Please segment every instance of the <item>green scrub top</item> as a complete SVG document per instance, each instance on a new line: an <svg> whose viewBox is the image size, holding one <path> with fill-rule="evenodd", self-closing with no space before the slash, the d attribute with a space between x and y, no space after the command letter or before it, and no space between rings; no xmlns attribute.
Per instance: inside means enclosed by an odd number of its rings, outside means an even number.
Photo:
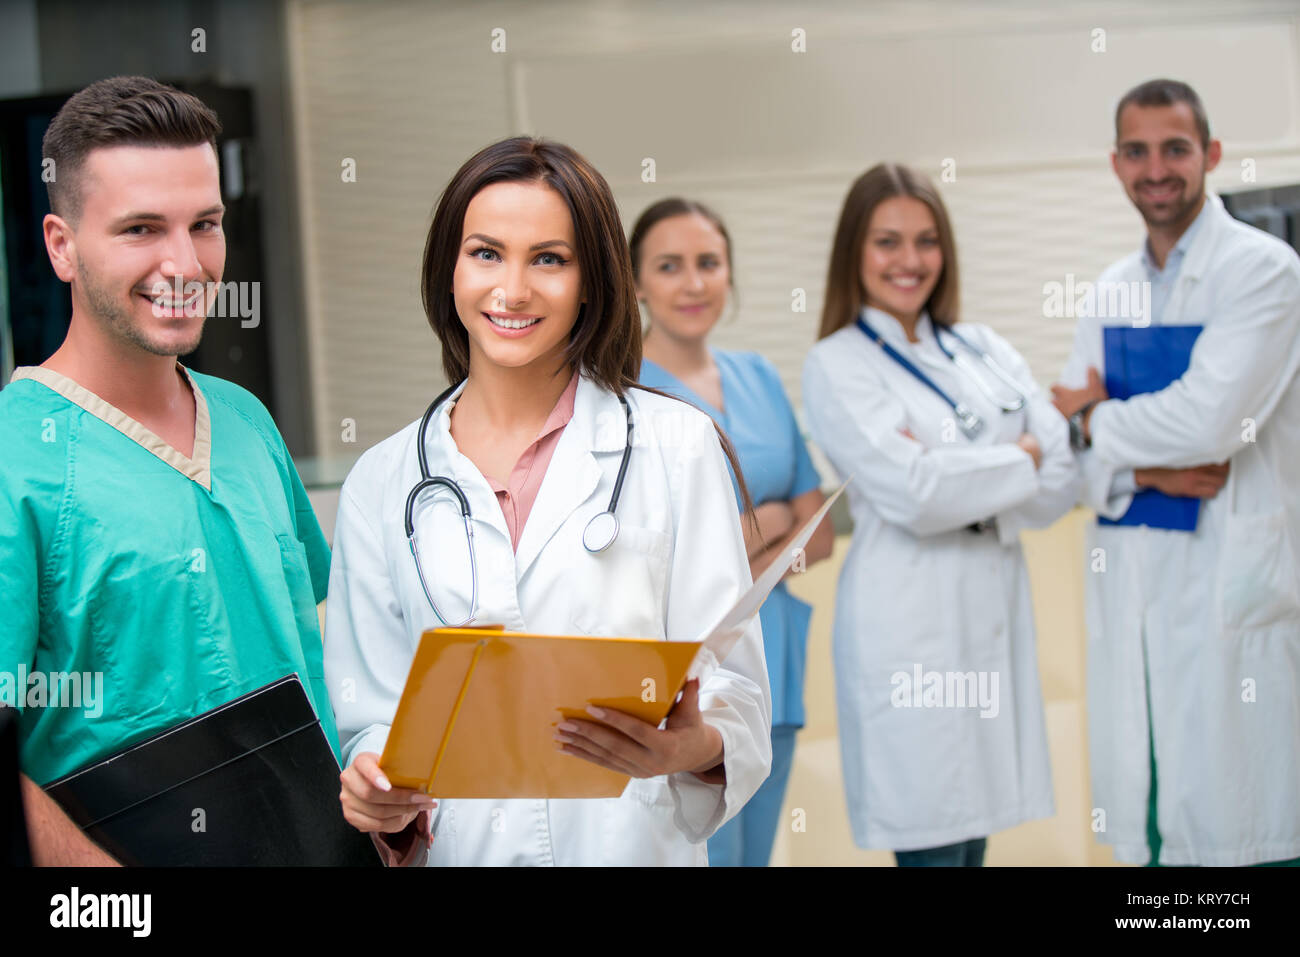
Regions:
<svg viewBox="0 0 1300 957"><path fill-rule="evenodd" d="M337 758L337 732L325 685L317 604L326 596L330 554L291 458L268 412L254 396L230 382L187 371L196 401L196 442L189 459L134 420L66 377L43 368L23 368L0 393L0 704L18 705L22 770L40 785L293 672L300 676Z"/></svg>

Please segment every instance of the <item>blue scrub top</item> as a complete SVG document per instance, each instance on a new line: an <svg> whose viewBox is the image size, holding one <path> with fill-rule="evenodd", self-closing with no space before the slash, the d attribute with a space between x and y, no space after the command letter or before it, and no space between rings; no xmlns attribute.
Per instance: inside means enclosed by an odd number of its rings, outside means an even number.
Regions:
<svg viewBox="0 0 1300 957"><path fill-rule="evenodd" d="M711 416L732 441L755 506L771 501L788 501L820 486L820 479L812 463L779 376L772 363L757 353L709 350L719 370L726 412L717 409L657 364L643 359L640 375L641 383L684 398ZM759 611L773 701L772 725L802 727L804 723L803 692L807 634L812 607L791 595L781 581Z"/></svg>

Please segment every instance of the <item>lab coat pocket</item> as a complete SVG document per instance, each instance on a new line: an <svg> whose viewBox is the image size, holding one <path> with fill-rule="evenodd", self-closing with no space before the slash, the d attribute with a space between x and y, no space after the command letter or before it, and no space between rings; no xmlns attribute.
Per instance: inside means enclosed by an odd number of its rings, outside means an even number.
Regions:
<svg viewBox="0 0 1300 957"><path fill-rule="evenodd" d="M647 528L622 526L613 544L602 552L594 554L579 549L573 573L576 577L570 592L570 619L575 628L586 634L613 637L663 638L667 572L671 550L671 537L666 533Z"/></svg>
<svg viewBox="0 0 1300 957"><path fill-rule="evenodd" d="M1285 511L1281 509L1264 513L1230 514L1226 520L1222 553L1220 559L1219 594L1223 628L1230 634L1262 629L1280 622L1300 617L1300 585L1294 551L1287 528Z"/></svg>

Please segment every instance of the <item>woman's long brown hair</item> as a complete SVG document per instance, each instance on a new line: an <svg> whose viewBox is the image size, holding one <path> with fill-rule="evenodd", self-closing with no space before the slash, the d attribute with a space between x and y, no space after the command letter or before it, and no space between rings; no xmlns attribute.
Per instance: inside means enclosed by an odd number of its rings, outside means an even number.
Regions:
<svg viewBox="0 0 1300 957"><path fill-rule="evenodd" d="M454 307L453 278L467 208L472 198L486 186L500 182L542 183L559 193L571 215L585 300L570 335L564 361L601 387L621 397L632 387L679 401L678 397L637 383L641 362L641 326L630 255L613 195L604 177L581 155L568 146L543 139L520 136L490 144L468 160L452 178L439 199L425 244L422 267L421 296L428 321L442 344L442 363L449 383L460 383L469 373L469 336ZM715 422L722 449L735 474L747 520L757 529L752 500L733 446Z"/></svg>
<svg viewBox="0 0 1300 957"><path fill-rule="evenodd" d="M901 196L913 197L926 204L933 214L943 259L942 273L924 307L934 322L947 326L957 323L959 306L957 257L950 219L940 196L928 178L912 168L897 163L882 163L871 168L854 182L845 199L836 230L828 272L818 339L827 337L855 320L866 301L866 293L861 280L862 251L871 217L877 205L888 199Z"/></svg>

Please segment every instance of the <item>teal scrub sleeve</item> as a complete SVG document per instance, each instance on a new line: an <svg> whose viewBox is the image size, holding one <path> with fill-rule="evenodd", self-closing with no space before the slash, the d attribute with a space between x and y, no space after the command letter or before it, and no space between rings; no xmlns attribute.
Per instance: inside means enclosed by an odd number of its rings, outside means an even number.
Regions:
<svg viewBox="0 0 1300 957"><path fill-rule="evenodd" d="M220 392L239 410L252 421L270 447L276 461L287 503L292 511L295 535L305 548L315 603L323 602L327 595L330 564L330 550L288 449L269 411L255 396L243 389L230 383L202 376L201 381L206 386Z"/></svg>
<svg viewBox="0 0 1300 957"><path fill-rule="evenodd" d="M327 596L331 556L330 549L303 484L281 435L263 406L258 403L264 419L264 427L268 431L267 438L272 444L287 502L293 515L294 533L305 549L315 604L324 601Z"/></svg>
<svg viewBox="0 0 1300 957"><path fill-rule="evenodd" d="M783 407L788 432L792 439L795 455L795 472L790 494L790 499L796 498L810 491L821 488L821 480L809 453L790 402L775 366L764 357L759 356L761 370L767 381L769 392Z"/></svg>
<svg viewBox="0 0 1300 957"><path fill-rule="evenodd" d="M0 480L0 607L3 611L0 627L0 704L19 706L22 690L15 687L19 664L31 669L35 661L39 626L39 568L38 531L34 518L4 484L8 480Z"/></svg>
<svg viewBox="0 0 1300 957"><path fill-rule="evenodd" d="M286 449L285 453L288 477L290 481L295 528L298 539L304 546L308 561L315 600L317 604L325 600L328 590L331 556L331 552L300 477Z"/></svg>

